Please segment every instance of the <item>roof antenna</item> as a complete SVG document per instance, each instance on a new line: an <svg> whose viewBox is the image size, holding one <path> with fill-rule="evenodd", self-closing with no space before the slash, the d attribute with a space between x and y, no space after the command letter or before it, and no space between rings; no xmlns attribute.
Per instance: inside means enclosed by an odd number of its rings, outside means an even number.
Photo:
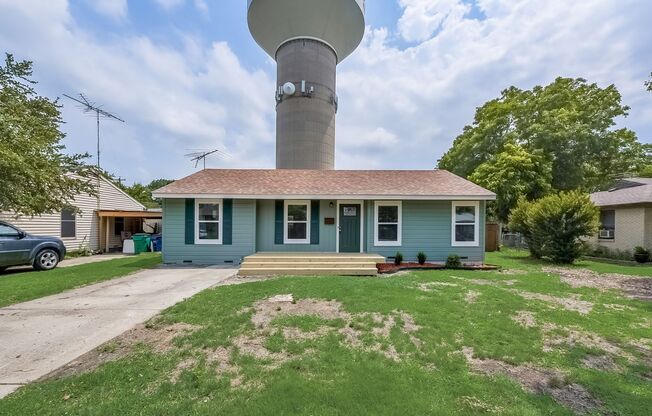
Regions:
<svg viewBox="0 0 652 416"><path fill-rule="evenodd" d="M227 156L231 156L228 154L218 149L212 150L201 150L186 154L183 156L190 158L191 162L195 162L195 167L196 169L200 161L204 162L203 163L203 169L206 170L206 158L211 155L216 154L222 157ZM193 149L188 149L191 150Z"/></svg>
<svg viewBox="0 0 652 416"><path fill-rule="evenodd" d="M85 113L94 112L96 117L97 131L97 167L100 171L100 117L117 120L121 122L125 123L125 121L113 114L90 102L84 94L80 93L79 95L81 99L75 98L66 94L62 94L66 97L80 104Z"/></svg>

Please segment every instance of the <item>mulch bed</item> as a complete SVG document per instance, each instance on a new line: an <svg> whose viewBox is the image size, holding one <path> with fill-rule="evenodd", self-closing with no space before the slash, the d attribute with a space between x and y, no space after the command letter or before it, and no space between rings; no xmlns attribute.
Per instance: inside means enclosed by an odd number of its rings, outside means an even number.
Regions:
<svg viewBox="0 0 652 416"><path fill-rule="evenodd" d="M378 272L382 274L388 274L395 273L402 270L431 270L446 269L445 265L442 264L428 263L421 264L417 263L405 262L398 265L391 263L377 263ZM466 265L455 269L462 270L497 270L499 266L487 265Z"/></svg>

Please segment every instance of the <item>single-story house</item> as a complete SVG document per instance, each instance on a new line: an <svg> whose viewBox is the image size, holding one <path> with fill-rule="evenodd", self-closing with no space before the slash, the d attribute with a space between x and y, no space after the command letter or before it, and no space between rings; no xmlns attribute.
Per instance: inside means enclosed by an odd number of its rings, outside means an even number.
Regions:
<svg viewBox="0 0 652 416"><path fill-rule="evenodd" d="M160 232L162 214L161 210L150 210L127 194L102 175L98 175L93 181L97 187L97 195L80 194L75 196L72 206L57 213L45 214L33 217L21 216L11 212L0 212L0 219L11 223L31 234L57 237L61 238L69 252L84 250L99 251L121 250L123 236L140 232Z"/></svg>
<svg viewBox="0 0 652 416"><path fill-rule="evenodd" d="M206 169L172 183L154 192L153 196L163 200L163 262L170 263L214 264L240 263L244 257L258 252L275 253L317 252L322 253L373 253L388 259L401 251L406 261L414 260L418 252L423 251L432 262L444 262L450 254L458 254L465 263L480 263L484 261L486 201L494 200L496 194L444 170L384 170Z"/></svg>
<svg viewBox="0 0 652 416"><path fill-rule="evenodd" d="M632 251L637 246L652 248L652 178L627 178L619 181L607 191L594 193L590 196L595 205L600 208L600 220L601 224L599 233L590 241L595 245L616 251Z"/></svg>

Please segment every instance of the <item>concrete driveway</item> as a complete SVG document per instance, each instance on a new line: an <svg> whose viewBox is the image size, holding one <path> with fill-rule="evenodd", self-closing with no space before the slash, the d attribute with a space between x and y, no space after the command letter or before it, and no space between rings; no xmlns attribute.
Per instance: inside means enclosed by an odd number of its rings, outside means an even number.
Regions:
<svg viewBox="0 0 652 416"><path fill-rule="evenodd" d="M23 385L43 376L153 316L162 310L234 276L238 272L236 268L162 267L143 271L121 278L6 307L0 309L0 399Z"/></svg>

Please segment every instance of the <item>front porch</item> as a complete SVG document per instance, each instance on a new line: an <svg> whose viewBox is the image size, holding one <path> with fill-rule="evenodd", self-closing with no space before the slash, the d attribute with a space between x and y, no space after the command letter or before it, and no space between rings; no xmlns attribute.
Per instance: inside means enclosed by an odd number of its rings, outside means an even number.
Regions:
<svg viewBox="0 0 652 416"><path fill-rule="evenodd" d="M376 264L385 262L385 258L379 255L363 253L301 252L259 252L244 258L238 275L243 276L296 275L327 275L372 276L378 275Z"/></svg>

